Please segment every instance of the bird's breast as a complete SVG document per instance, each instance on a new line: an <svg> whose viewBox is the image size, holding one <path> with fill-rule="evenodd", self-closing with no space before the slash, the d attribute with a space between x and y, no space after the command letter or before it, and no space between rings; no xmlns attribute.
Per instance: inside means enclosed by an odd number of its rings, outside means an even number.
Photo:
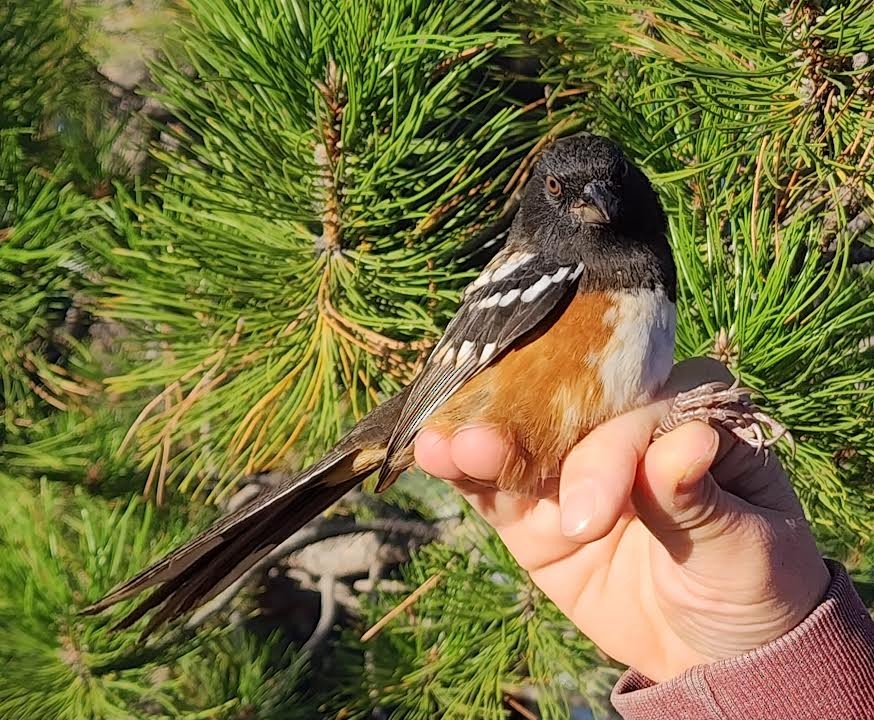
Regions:
<svg viewBox="0 0 874 720"><path fill-rule="evenodd" d="M639 289L614 293L615 304L606 314L605 321L612 329L610 340L602 350L598 359L605 400L612 414L617 414L648 401L659 391L666 381L673 364L676 324L676 307L662 289Z"/></svg>
<svg viewBox="0 0 874 720"><path fill-rule="evenodd" d="M672 364L675 322L674 306L662 292L647 290L579 293L547 330L536 333L506 353L457 392L425 423L449 435L465 423L481 422L505 429L520 452L498 484L502 489L525 494L531 490L525 486L533 475L554 476L568 450L596 425L624 411L648 401L666 380Z"/></svg>

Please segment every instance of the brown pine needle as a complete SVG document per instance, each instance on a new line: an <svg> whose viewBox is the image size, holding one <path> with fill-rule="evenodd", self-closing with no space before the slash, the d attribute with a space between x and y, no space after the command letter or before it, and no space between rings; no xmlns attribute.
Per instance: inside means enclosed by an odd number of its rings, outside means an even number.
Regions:
<svg viewBox="0 0 874 720"><path fill-rule="evenodd" d="M508 694L505 698L506 703L515 711L521 715L526 720L540 720L540 718L523 705L517 700Z"/></svg>
<svg viewBox="0 0 874 720"><path fill-rule="evenodd" d="M403 600L379 620L361 636L361 642L367 642L374 637L389 623L406 609L418 600L423 595L437 585L443 574L442 572L434 574L430 577Z"/></svg>
<svg viewBox="0 0 874 720"><path fill-rule="evenodd" d="M180 390L182 385L198 373L203 371L210 365L217 367L227 353L226 349L220 349L205 359L178 379L169 384L144 407L130 426L123 439L121 444L116 452L118 456L122 454L140 426L146 419L154 408L167 396ZM113 378L109 378L105 381L111 389Z"/></svg>

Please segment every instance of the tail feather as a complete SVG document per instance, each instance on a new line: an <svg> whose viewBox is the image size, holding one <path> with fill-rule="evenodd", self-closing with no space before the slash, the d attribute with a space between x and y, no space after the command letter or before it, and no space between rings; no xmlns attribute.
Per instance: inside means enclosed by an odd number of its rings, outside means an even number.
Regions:
<svg viewBox="0 0 874 720"><path fill-rule="evenodd" d="M319 461L220 521L195 538L112 590L102 599L81 611L86 614L96 614L151 587L159 586L114 626L118 629L130 627L152 610L158 609L142 635L147 635L160 625L182 616L220 593L287 538L342 497L382 464L387 439L408 393L403 391L375 409Z"/></svg>
<svg viewBox="0 0 874 720"><path fill-rule="evenodd" d="M160 590L169 589L169 595L160 601L160 608L150 620L144 632L146 636L162 624L170 622L212 599L229 586L276 547L310 520L338 500L362 480L361 476L355 476L347 482L329 487L321 485L306 486L294 499L294 505L290 507L284 503L272 512L259 519L257 523L216 549L214 557L204 558L186 571L184 575L166 583ZM142 604L150 603L151 596Z"/></svg>
<svg viewBox="0 0 874 720"><path fill-rule="evenodd" d="M131 597L150 587L170 582L188 573L195 572L198 565L209 565L227 549L228 545L238 539L245 530L259 527L266 518L273 518L277 511L282 511L311 485L317 485L319 479L326 471L338 464L338 458L327 456L318 463L257 498L237 511L223 518L195 538L171 552L163 558L112 590L104 598L82 611L87 614L94 614Z"/></svg>
<svg viewBox="0 0 874 720"><path fill-rule="evenodd" d="M152 587L159 586L112 628L123 629L131 626L152 610L157 609L143 634L148 635L156 628L181 616L212 598L235 581L284 540L347 493L375 468L371 467L364 473L349 474L344 482L332 485L325 484L325 474L308 472L271 492L269 500L256 500L257 510L245 507L221 521L221 530L214 526L120 586L97 603L85 609L87 614L96 613Z"/></svg>

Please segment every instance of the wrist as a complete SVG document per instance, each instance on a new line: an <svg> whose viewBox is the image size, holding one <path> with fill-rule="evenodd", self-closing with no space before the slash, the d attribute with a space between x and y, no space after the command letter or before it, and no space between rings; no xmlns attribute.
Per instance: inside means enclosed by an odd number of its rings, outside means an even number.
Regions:
<svg viewBox="0 0 874 720"><path fill-rule="evenodd" d="M763 577L757 600L746 605L739 598L717 593L693 610L683 614L674 605L671 617L665 619L665 650L660 664L648 663L653 668L648 676L657 682L663 682L683 674L692 667L727 660L753 652L779 639L803 623L825 598L833 578L824 560L818 553L802 565L792 563L791 559L780 562L781 568Z"/></svg>
<svg viewBox="0 0 874 720"><path fill-rule="evenodd" d="M636 668L629 670L614 688L611 699L624 718L645 720L660 717L711 718L811 718L836 717L857 719L874 717L874 676L871 672L871 661L874 657L874 624L845 571L838 563L825 561L830 582L823 598L801 623L766 645L739 656L694 667L667 682L656 682Z"/></svg>

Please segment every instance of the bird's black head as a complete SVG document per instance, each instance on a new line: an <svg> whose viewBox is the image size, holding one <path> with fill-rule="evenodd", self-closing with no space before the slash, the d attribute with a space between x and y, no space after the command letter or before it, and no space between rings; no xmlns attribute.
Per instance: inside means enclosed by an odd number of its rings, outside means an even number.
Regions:
<svg viewBox="0 0 874 720"><path fill-rule="evenodd" d="M570 230L577 228L594 234L610 231L624 235L643 235L664 234L665 221L658 199L647 178L625 155L618 145L605 138L589 134L581 134L556 140L544 150L537 162L525 190L522 205L524 215L536 217L540 225L559 225Z"/></svg>
<svg viewBox="0 0 874 720"><path fill-rule="evenodd" d="M630 263L646 263L654 266L664 285L672 292L675 281L673 262L666 236L666 220L657 195L646 176L625 155L619 146L606 138L585 133L556 140L544 150L535 165L523 194L517 225L518 237L562 256L577 256L594 267L605 266L605 272L613 273L613 268L620 268L619 275L628 276L620 269Z"/></svg>

